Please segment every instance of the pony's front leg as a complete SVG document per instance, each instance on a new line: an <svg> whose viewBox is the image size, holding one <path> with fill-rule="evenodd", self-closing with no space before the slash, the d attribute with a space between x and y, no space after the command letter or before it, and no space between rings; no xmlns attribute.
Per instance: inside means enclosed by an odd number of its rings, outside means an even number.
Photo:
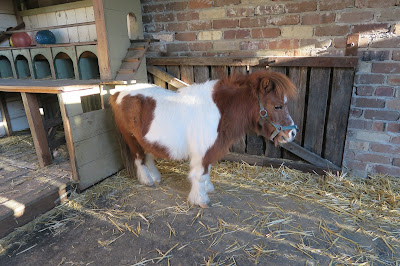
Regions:
<svg viewBox="0 0 400 266"><path fill-rule="evenodd" d="M201 160L193 160L192 158L191 165L191 169L189 174L189 178L192 184L190 194L189 192L188 201L194 205L198 205L203 208L208 208L209 198L207 194L207 187L206 182L210 180L209 173L205 174L204 168L201 163Z"/></svg>

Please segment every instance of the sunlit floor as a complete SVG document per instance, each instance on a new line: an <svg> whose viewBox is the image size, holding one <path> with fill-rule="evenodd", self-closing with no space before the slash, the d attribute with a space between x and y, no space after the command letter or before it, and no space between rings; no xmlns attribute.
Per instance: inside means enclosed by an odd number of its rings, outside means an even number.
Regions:
<svg viewBox="0 0 400 266"><path fill-rule="evenodd" d="M397 265L400 259L400 212L398 200L400 196L400 180L387 176L380 176L362 179L330 174L325 177L297 172L284 167L277 169L257 167L241 163L221 162L213 166L211 177L216 190L210 197L211 201L210 208L204 209L191 206L185 201L191 186L186 178L189 168L187 163L160 160L156 163L163 177L161 185L146 187L127 177L124 171L99 183L81 194L73 194L67 202L57 207L40 218L0 240L0 264L11 265L240 265Z"/></svg>
<svg viewBox="0 0 400 266"><path fill-rule="evenodd" d="M14 229L14 228L32 220L40 214L45 212L50 209L55 196L57 196L58 192L64 190L66 185L71 181L71 172L68 157L61 147L56 153L54 164L48 167L43 168L39 168L38 162L31 135L27 132L21 132L13 136L0 139L0 238Z"/></svg>

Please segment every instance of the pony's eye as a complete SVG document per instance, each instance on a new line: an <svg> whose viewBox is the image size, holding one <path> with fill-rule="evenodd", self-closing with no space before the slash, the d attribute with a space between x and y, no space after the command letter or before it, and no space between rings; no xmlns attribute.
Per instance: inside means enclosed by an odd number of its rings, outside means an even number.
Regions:
<svg viewBox="0 0 400 266"><path fill-rule="evenodd" d="M282 108L282 106L280 105L278 105L274 107L276 111L277 110L281 110Z"/></svg>

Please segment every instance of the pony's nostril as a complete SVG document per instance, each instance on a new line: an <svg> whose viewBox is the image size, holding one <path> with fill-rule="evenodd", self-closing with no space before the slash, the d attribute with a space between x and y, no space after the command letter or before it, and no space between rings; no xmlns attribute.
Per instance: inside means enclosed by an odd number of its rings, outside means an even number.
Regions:
<svg viewBox="0 0 400 266"><path fill-rule="evenodd" d="M291 131L291 137L295 137L296 133L295 131Z"/></svg>

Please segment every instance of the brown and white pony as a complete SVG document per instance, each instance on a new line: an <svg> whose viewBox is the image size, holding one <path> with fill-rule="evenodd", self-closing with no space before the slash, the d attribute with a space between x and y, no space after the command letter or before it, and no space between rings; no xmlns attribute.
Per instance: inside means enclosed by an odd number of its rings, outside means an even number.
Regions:
<svg viewBox="0 0 400 266"><path fill-rule="evenodd" d="M175 92L166 90L151 84L139 84L128 86L123 90L111 96L110 101L114 113L116 124L125 143L122 148L127 168L131 175L135 169L139 182L150 186L161 181L161 176L154 163L154 157L176 160L190 159L190 171L189 176L192 186L188 198L190 203L204 207L208 207L209 199L207 193L214 190L209 175L212 163L220 159L228 152L231 145L248 132L254 132L277 144L293 141L298 128L293 125L293 121L288 112L287 105L287 100L297 95L297 89L288 77L280 73L265 71L260 71L248 75L236 74L217 81L209 81L183 88Z"/></svg>

